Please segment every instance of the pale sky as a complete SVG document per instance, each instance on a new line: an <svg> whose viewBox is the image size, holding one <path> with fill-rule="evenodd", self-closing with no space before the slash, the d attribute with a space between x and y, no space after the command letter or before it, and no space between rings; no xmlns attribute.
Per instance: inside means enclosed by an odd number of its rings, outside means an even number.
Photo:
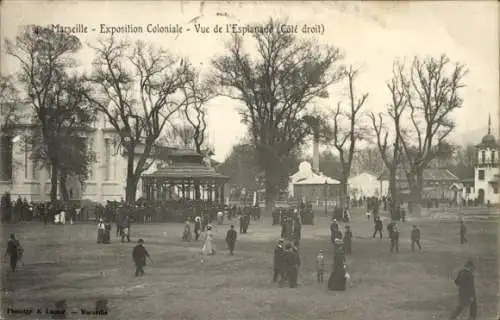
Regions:
<svg viewBox="0 0 500 320"><path fill-rule="evenodd" d="M411 58L415 55L439 55L444 52L454 61L465 63L470 71L465 80L467 87L463 90L464 107L454 114L457 124L454 140L476 142L486 131L488 114L491 114L494 128L498 128L499 100L499 6L496 1L430 2L374 2L364 3L351 1L334 3L310 2L244 2L240 3L212 2L143 1L139 2L101 1L51 2L10 0L1 2L1 39L14 39L19 26L27 24L51 25L56 24L71 26L82 24L88 27L90 33L78 35L83 43L92 43L104 34L99 34L100 24L120 26L126 24L141 25L145 30L147 24L178 24L190 29L190 20L197 16L203 15L197 22L212 28L215 24L264 22L269 18L289 17L289 24L323 24L325 34L301 35L307 37L315 37L321 42L337 46L345 52L345 62L363 68L356 86L359 92L369 92L370 96L365 106L367 111L382 112L389 101L386 81L391 78L392 64L395 58ZM222 50L224 41L230 38L230 34L197 34L194 30L187 32L180 34L123 34L119 36L133 40L142 39L189 58L196 65L202 63L207 66L211 58ZM239 104L227 99L217 98L208 105L210 139L215 147L215 159L221 162L246 131L236 110ZM77 57L86 70L90 70L90 63L93 57L91 49L84 48ZM319 104L325 107L336 106L342 86L331 88L332 96ZM3 74L15 71L18 65L2 53L1 70ZM228 13L229 17L217 16L221 12Z"/></svg>

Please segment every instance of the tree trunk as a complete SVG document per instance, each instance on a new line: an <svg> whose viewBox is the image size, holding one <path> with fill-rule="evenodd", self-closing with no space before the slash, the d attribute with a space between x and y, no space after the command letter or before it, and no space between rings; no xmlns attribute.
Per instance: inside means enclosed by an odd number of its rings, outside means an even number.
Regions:
<svg viewBox="0 0 500 320"><path fill-rule="evenodd" d="M412 173L411 181L409 181L409 185L411 197L411 213L415 215L420 215L422 212L422 205L423 195L422 197L423 189L423 170L419 168L416 172Z"/></svg>
<svg viewBox="0 0 500 320"><path fill-rule="evenodd" d="M51 159L51 182L50 201L54 204L57 200L58 182L58 178L59 168L58 161L56 158L52 158L54 159Z"/></svg>
<svg viewBox="0 0 500 320"><path fill-rule="evenodd" d="M60 192L64 201L69 201L70 199L69 194L67 188L67 174L62 172L61 171L59 179L60 185Z"/></svg>
<svg viewBox="0 0 500 320"><path fill-rule="evenodd" d="M396 199L400 196L399 195L397 191L396 172L396 168L391 168L390 172L388 173L390 174L389 181L389 190L391 199L390 206L389 211L390 209L391 220L396 220L396 214L399 203Z"/></svg>
<svg viewBox="0 0 500 320"><path fill-rule="evenodd" d="M274 206L277 194L278 194L278 190L276 186L277 184L273 182L272 175L269 171L266 170L265 175L265 207L266 213L269 217L271 215L274 209Z"/></svg>
<svg viewBox="0 0 500 320"><path fill-rule="evenodd" d="M340 208L343 210L348 207L347 203L348 187L348 183L346 178L345 177L341 179L340 198Z"/></svg>
<svg viewBox="0 0 500 320"><path fill-rule="evenodd" d="M126 190L126 202L129 204L135 204L136 198L137 186L138 180L135 176L134 169L134 160L135 148L128 148L127 153L127 167Z"/></svg>

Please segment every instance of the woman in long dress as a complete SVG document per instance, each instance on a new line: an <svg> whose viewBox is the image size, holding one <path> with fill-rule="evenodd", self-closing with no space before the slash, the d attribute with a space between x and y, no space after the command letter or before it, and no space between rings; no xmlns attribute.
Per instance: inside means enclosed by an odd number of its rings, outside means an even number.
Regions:
<svg viewBox="0 0 500 320"><path fill-rule="evenodd" d="M328 290L335 291L346 291L346 283L350 276L347 272L346 258L345 255L344 244L341 239L335 239L335 247L333 268L328 283Z"/></svg>
<svg viewBox="0 0 500 320"><path fill-rule="evenodd" d="M213 226L209 225L207 226L207 230L204 237L204 241L203 245L202 250L203 255L214 255L216 251L215 246L213 243L213 236L212 227Z"/></svg>

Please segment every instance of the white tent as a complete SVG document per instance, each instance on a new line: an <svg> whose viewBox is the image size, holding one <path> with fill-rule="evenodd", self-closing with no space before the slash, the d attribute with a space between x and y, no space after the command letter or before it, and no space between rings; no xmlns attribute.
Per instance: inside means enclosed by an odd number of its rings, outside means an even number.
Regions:
<svg viewBox="0 0 500 320"><path fill-rule="evenodd" d="M363 171L363 173L348 179L349 190L349 194L356 197L363 196L369 197L372 196L380 196L380 181L378 181L377 177L373 175Z"/></svg>
<svg viewBox="0 0 500 320"><path fill-rule="evenodd" d="M290 181L288 187L289 195L293 197L293 186L297 184L302 185L314 185L327 183L328 184L340 184L339 181L326 176L319 172L314 172L310 163L305 161L300 163L298 171L290 177Z"/></svg>

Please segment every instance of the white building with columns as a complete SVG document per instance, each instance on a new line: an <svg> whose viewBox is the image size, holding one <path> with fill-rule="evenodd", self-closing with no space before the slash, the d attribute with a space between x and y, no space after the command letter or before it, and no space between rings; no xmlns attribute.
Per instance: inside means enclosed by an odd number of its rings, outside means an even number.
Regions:
<svg viewBox="0 0 500 320"><path fill-rule="evenodd" d="M118 136L114 128L103 117L99 117L92 129L82 132L82 138L87 139L89 147L93 149L96 154L97 161L92 164L89 178L83 187L76 178L71 178L66 184L70 199L81 200L85 199L100 202L108 200L119 200L125 197L126 173L127 163L122 148L119 147ZM24 146L25 137L33 133L33 124L19 124L7 134L0 134L0 195L6 191L10 192L13 199L19 196L26 197L28 201L45 201L49 200L51 186L50 179L50 171L31 160L30 148ZM144 173L149 173L155 171L161 160L157 159L154 164ZM141 197L142 193L141 180L137 187L137 198Z"/></svg>

